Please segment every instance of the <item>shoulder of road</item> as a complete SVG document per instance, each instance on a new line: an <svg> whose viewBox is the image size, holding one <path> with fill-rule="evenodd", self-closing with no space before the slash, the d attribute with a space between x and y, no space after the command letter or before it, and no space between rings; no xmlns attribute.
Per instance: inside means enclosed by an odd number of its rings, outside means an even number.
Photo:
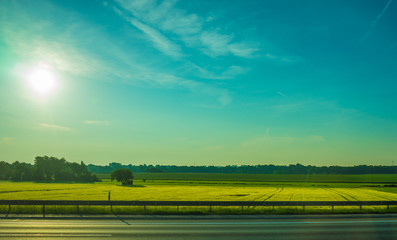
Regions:
<svg viewBox="0 0 397 240"><path fill-rule="evenodd" d="M275 219L281 220L294 218L295 219L335 219L374 218L397 218L397 214L331 214L327 215L327 214L316 215L312 214L302 215L118 215L114 214L100 215L75 215L53 214L48 214L44 218L42 214L0 214L0 219L54 219L58 220L67 219L113 219L150 220L158 219L159 220L182 220L186 219L193 220L195 219L200 220L218 220L226 219L232 220L241 219L264 219L268 220Z"/></svg>

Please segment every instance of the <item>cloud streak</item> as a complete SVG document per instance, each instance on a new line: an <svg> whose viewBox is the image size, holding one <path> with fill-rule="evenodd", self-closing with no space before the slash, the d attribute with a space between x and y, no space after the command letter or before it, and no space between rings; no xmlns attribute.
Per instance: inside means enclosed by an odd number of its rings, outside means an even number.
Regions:
<svg viewBox="0 0 397 240"><path fill-rule="evenodd" d="M137 0L133 1L117 0L117 2L121 8L139 20L131 22L130 18L124 16L119 9L113 9L121 16L143 32L148 35L155 47L164 53L168 53L163 46L152 39L166 39L165 34L166 32L178 37L178 40L184 43L186 47L195 48L200 50L205 54L212 57L231 55L239 57L248 58L254 57L256 52L260 50L245 42L238 42L233 40L233 34L229 34L221 33L219 28L215 30L204 28L206 19L195 14L188 14L183 10L179 9L174 6L176 1L166 0L158 4L154 1L147 1ZM172 46L169 40L165 46Z"/></svg>
<svg viewBox="0 0 397 240"><path fill-rule="evenodd" d="M251 70L247 67L233 66L228 67L226 70L219 72L214 72L190 62L186 63L186 68L193 72L201 78L210 79L217 79L221 80L226 79L232 79L239 75L241 75Z"/></svg>
<svg viewBox="0 0 397 240"><path fill-rule="evenodd" d="M229 91L207 83L196 80L197 76L190 77L188 73L183 75L171 69L162 70L158 65L146 65L140 61L141 56L136 53L132 54L110 40L102 33L100 28L95 28L83 21L75 21L74 25L65 29L61 32L53 31L54 22L38 21L28 27L23 23L30 22L35 18L19 8L2 22L3 26L0 30L0 35L5 43L9 46L11 50L23 60L16 68L17 76L24 69L42 59L62 75L64 73L86 78L95 78L102 81L109 81L118 80L128 84L144 83L152 87L168 89L174 89L183 88L189 91L214 98L222 105L230 103L233 99ZM170 11L184 17L178 23L178 34L190 34L195 33L202 28L197 22L199 17L192 15L186 15L183 11L173 8L173 3L165 1L160 10L154 13L149 7L147 11L141 10L142 14L137 14L138 18L125 16L120 10L113 9L130 24L143 32L146 39L157 49L166 55L176 59L184 56L180 47L155 28L141 21L145 20L147 22L164 20L161 11ZM216 77L213 73L213 79L227 79L247 71L241 67L232 66ZM160 29L174 29L171 18L167 19ZM98 40L107 47L91 50L92 42ZM150 1L143 1L141 9L150 6ZM78 38L83 30L91 33ZM203 76L210 78L211 73L207 71ZM68 14L60 10L56 10L60 14ZM23 19L13 17L15 16L24 16ZM112 7L109 3L107 7Z"/></svg>
<svg viewBox="0 0 397 240"><path fill-rule="evenodd" d="M284 97L287 97L285 94L279 91L276 93Z"/></svg>
<svg viewBox="0 0 397 240"><path fill-rule="evenodd" d="M45 60L45 62L55 68L56 70L82 76L89 76L101 70L106 70L106 65L100 62L100 60L93 58L88 55L83 53L70 44L64 42L68 40L48 40L36 32L34 28L40 28L44 26L33 27L29 30L24 30L16 29L16 25L10 24L0 30L3 40L17 55L22 57L29 62L30 61Z"/></svg>
<svg viewBox="0 0 397 240"><path fill-rule="evenodd" d="M135 19L127 18L130 23L137 28L146 34L147 38L151 41L154 47L165 54L166 55L176 58L179 58L183 56L180 47L172 42L157 30Z"/></svg>
<svg viewBox="0 0 397 240"><path fill-rule="evenodd" d="M108 121L103 121L91 120L87 120L82 123L84 123L90 125L97 125L106 126L110 125Z"/></svg>
<svg viewBox="0 0 397 240"><path fill-rule="evenodd" d="M223 105L227 105L232 102L233 98L228 90L219 88L205 83L181 77L172 74L168 74L159 72L149 69L142 69L136 73L138 74L130 75L126 79L127 82L134 82L139 81L148 83L155 87L170 89L184 88L194 93L198 93L213 97L215 97L219 103Z"/></svg>
<svg viewBox="0 0 397 240"><path fill-rule="evenodd" d="M9 144L10 144L15 140L13 138L7 137L3 137L0 139L0 143Z"/></svg>
<svg viewBox="0 0 397 240"><path fill-rule="evenodd" d="M70 132L75 130L72 129L67 127L57 125L42 123L43 124L39 124L39 127L43 129L50 129L60 131Z"/></svg>
<svg viewBox="0 0 397 240"><path fill-rule="evenodd" d="M368 38L369 34L370 35L380 19L384 14L393 0L389 0L386 4L381 13L372 21L369 29L361 39L358 43L358 45L359 45Z"/></svg>

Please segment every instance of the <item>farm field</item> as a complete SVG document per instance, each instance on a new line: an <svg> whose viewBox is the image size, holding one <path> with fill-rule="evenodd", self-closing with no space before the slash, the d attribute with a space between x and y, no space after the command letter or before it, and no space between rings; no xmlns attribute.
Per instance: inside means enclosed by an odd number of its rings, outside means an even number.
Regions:
<svg viewBox="0 0 397 240"><path fill-rule="evenodd" d="M350 188L290 187L227 186L195 186L155 185L128 187L121 186L113 184L86 184L82 183L76 184L27 183L0 182L0 199L9 200L19 199L40 200L107 200L109 190L110 191L112 200L145 200L160 201L171 200L202 201L206 200L211 201L342 201L397 200L397 194L388 192L379 191L369 188Z"/></svg>
<svg viewBox="0 0 397 240"><path fill-rule="evenodd" d="M232 181L230 174L135 174L134 186L122 186L105 178L100 183L46 183L24 182L0 182L0 198L9 200L16 199L59 200L107 200L109 190L112 200L162 200L211 201L355 201L386 200L397 200L396 187L380 187L390 185L397 182L397 177L393 175L373 175L369 178L364 175L315 175L311 176L291 175L266 175L264 181L272 178L279 181L275 182L256 181L264 176L251 174L231 174L240 176ZM310 179L301 182L296 179L306 179Z"/></svg>
<svg viewBox="0 0 397 240"><path fill-rule="evenodd" d="M34 200L107 200L109 190L111 194L111 200L164 201L168 200L177 201L397 201L397 194L396 187L390 187L395 181L396 176L372 176L373 182L360 182L361 179L356 177L356 182L352 182L352 177L347 176L343 182L345 176L340 175L337 181L332 181L333 177L327 176L331 180L323 182L323 177L318 181L292 182L285 181L278 175L273 176L279 182L268 182L254 181L242 173L240 181L225 180L224 176L211 176L212 180L204 179L202 174L198 181L196 175L187 176L188 180L164 179L164 176L175 176L163 174L163 180L155 179L160 175L156 174L150 175L145 174L145 178L136 179L133 186L122 186L105 178L103 182L93 183L47 183L25 182L14 182L4 181L0 182L0 200L15 200L19 199ZM284 179L291 179L295 176L291 175ZM5 213L5 205L0 211ZM388 180L383 182L380 180Z"/></svg>
<svg viewBox="0 0 397 240"><path fill-rule="evenodd" d="M372 174L350 175L329 175L325 174L321 175L289 174L233 174L211 173L134 173L135 180L140 180L144 179L149 180L167 180L190 181L214 181L251 182L284 182L295 183L299 182L312 183L320 182L335 183L397 183L397 174ZM102 179L110 179L110 174L97 174L98 177Z"/></svg>

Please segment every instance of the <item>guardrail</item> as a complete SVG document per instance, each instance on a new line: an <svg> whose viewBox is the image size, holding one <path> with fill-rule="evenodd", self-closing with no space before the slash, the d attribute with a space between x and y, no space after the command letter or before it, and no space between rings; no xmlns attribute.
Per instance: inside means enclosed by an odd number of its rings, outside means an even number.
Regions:
<svg viewBox="0 0 397 240"><path fill-rule="evenodd" d="M110 206L112 211L113 206L143 206L146 211L146 206L176 206L178 211L180 206L205 206L209 207L211 212L213 206L240 206L244 211L244 207L265 206L270 206L274 208L276 206L283 206L287 207L292 206L302 206L304 212L306 206L331 206L333 211L335 206L359 206L361 211L362 206L387 206L387 210L391 206L397 206L397 201L95 201L87 200L89 201L66 200L0 200L0 205L9 205L9 213L11 210L11 205L37 205L42 206L42 212L45 217L45 206L57 205L60 206L77 206L77 210L79 211L79 206Z"/></svg>

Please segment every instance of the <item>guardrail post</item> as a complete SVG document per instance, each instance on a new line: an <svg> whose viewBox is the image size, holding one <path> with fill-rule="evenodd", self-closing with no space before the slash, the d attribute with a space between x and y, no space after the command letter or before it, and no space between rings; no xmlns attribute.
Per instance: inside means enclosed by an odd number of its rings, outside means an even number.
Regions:
<svg viewBox="0 0 397 240"><path fill-rule="evenodd" d="M362 205L360 203L360 210L362 210Z"/></svg>
<svg viewBox="0 0 397 240"><path fill-rule="evenodd" d="M8 214L11 212L11 205L9 205Z"/></svg>
<svg viewBox="0 0 397 240"><path fill-rule="evenodd" d="M179 213L179 205L177 205L177 210Z"/></svg>
<svg viewBox="0 0 397 240"><path fill-rule="evenodd" d="M209 208L210 206L209 211L212 212L212 206L210 204Z"/></svg>
<svg viewBox="0 0 397 240"><path fill-rule="evenodd" d="M42 209L43 217L45 217L45 205L42 205Z"/></svg>
<svg viewBox="0 0 397 240"><path fill-rule="evenodd" d="M387 210L389 210L389 205L387 205Z"/></svg>
<svg viewBox="0 0 397 240"><path fill-rule="evenodd" d="M275 206L273 204L272 209L274 213L275 210Z"/></svg>
<svg viewBox="0 0 397 240"><path fill-rule="evenodd" d="M241 206L242 210L243 212L244 210L244 206Z"/></svg>
<svg viewBox="0 0 397 240"><path fill-rule="evenodd" d="M334 211L334 205L332 205L332 211Z"/></svg>

